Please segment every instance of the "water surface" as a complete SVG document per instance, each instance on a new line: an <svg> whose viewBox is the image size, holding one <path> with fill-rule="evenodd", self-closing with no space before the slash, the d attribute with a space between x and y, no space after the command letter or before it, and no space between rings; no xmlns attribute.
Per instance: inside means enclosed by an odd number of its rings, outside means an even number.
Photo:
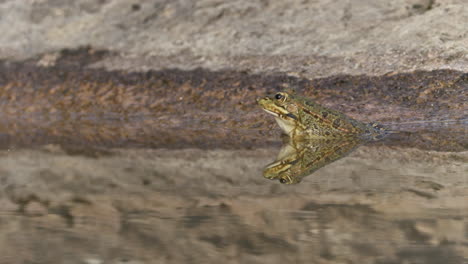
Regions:
<svg viewBox="0 0 468 264"><path fill-rule="evenodd" d="M283 75L269 76L232 72L181 71L175 70L141 73L109 72L66 67L40 68L26 64L2 64L0 75L0 150L0 263L371 263L375 264L406 263L468 263L468 153L465 97L468 85L467 73L451 71L421 72L374 77L362 76L336 76L311 81ZM262 177L263 167L274 161L281 146L280 133L273 121L255 106L255 97L287 87L292 87L323 104L342 111L362 121L379 121L406 132L382 141L361 146L353 152L305 177L299 185L286 185Z"/></svg>

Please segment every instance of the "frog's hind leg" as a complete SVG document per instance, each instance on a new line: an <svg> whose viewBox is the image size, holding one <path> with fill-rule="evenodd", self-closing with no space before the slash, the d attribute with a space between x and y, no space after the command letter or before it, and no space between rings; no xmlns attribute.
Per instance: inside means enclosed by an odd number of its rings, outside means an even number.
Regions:
<svg viewBox="0 0 468 264"><path fill-rule="evenodd" d="M371 123L366 124L366 128L362 136L363 139L371 141L377 141L382 139L389 135L389 134L398 133L398 131L390 130L386 129L384 126L379 123L375 122L371 122Z"/></svg>

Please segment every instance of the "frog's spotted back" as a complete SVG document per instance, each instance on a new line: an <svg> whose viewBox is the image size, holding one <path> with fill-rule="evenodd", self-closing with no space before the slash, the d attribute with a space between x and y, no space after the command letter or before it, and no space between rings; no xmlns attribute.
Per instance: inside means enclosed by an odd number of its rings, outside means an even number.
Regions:
<svg viewBox="0 0 468 264"><path fill-rule="evenodd" d="M385 129L381 126L375 123L367 124L353 119L338 111L327 108L316 103L306 98L297 95L284 92L280 92L271 97L266 97L258 100L259 105L267 112L274 115L281 128L291 137L327 138L332 139L353 136L368 140L377 140L383 138L386 134Z"/></svg>

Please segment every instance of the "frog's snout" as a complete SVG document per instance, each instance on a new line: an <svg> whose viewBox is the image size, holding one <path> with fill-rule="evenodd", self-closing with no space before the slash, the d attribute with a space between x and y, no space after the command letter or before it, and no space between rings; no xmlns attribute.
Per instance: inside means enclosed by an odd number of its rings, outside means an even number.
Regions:
<svg viewBox="0 0 468 264"><path fill-rule="evenodd" d="M270 97L266 96L264 97L257 97L256 100L257 104L258 103L262 101L270 101L271 100Z"/></svg>
<svg viewBox="0 0 468 264"><path fill-rule="evenodd" d="M263 105L261 104L267 102L269 98L267 97L260 97L256 98L257 105L258 104Z"/></svg>

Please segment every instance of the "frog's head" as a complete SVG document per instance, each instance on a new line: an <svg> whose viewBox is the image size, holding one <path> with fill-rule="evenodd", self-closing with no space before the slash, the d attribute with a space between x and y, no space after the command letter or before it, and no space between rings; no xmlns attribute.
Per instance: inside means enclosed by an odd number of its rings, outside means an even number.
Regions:
<svg viewBox="0 0 468 264"><path fill-rule="evenodd" d="M277 179L283 184L295 184L300 182L302 180L298 177L294 177L292 170L293 165L295 165L289 162L285 161L276 161L266 167L263 172L263 176L268 179L273 180Z"/></svg>
<svg viewBox="0 0 468 264"><path fill-rule="evenodd" d="M298 116L298 112L299 108L292 94L284 92L279 92L272 96L268 96L260 99L257 99L257 103L268 113L274 115L276 120L281 128L289 135L291 131L297 128L299 123Z"/></svg>

